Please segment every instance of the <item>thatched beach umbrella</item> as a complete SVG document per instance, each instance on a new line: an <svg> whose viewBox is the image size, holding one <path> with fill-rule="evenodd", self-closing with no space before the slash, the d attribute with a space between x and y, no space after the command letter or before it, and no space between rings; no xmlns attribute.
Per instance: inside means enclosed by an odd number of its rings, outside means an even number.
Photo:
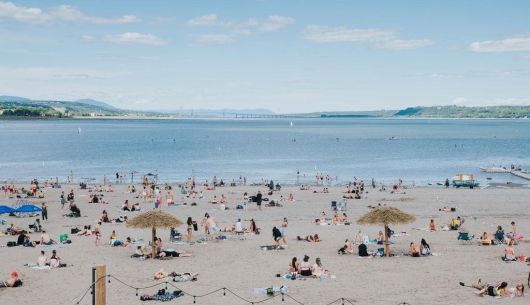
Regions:
<svg viewBox="0 0 530 305"><path fill-rule="evenodd" d="M388 258L389 255L389 237L387 233L389 224L404 224L414 222L416 218L415 217L396 208L383 206L374 209L364 215L357 220L357 223L363 225L384 225L385 247L385 253Z"/></svg>
<svg viewBox="0 0 530 305"><path fill-rule="evenodd" d="M179 226L182 222L168 213L160 211L149 211L139 215L132 219L127 221L127 226L137 228L152 228L152 257L154 258L156 255L156 247L155 242L156 232L156 228L166 228Z"/></svg>

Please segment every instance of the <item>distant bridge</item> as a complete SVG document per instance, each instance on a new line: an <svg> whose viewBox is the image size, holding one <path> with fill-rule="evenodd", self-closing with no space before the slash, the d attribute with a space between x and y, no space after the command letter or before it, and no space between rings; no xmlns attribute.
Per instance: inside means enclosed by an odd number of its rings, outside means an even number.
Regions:
<svg viewBox="0 0 530 305"><path fill-rule="evenodd" d="M244 113L223 113L223 117L225 118L248 119L273 119L294 118L305 118L306 116L297 115L293 115L271 114L264 114Z"/></svg>

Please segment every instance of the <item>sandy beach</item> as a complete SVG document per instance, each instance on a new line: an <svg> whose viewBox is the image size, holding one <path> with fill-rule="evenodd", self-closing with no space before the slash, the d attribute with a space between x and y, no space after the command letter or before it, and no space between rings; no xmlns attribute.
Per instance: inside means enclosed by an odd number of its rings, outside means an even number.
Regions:
<svg viewBox="0 0 530 305"><path fill-rule="evenodd" d="M111 231L115 230L119 239L132 238L150 240L150 230L133 229L117 223L102 224L102 245L95 246L95 237L76 236L69 234L72 227L94 226L104 209L112 219L123 215L132 218L140 212L121 212L120 206L127 199L132 203L139 202L144 210L153 210L152 200L146 203L127 192L127 185L113 186L114 192L102 192L108 204L87 204L88 192L77 185L62 185L61 189L44 188L45 199L30 199L35 203L47 202L49 219L43 226L55 240L61 233L68 233L72 243L56 248L59 255L70 267L47 270L38 270L23 266L28 263L36 263L40 250L45 250L47 256L52 255L50 247L1 247L0 275L5 281L12 271L18 271L24 287L0 290L1 304L75 304L91 282L91 268L98 264L105 264L109 273L135 286L147 286L155 283L152 276L158 270L199 273L197 282L174 283L184 291L199 295L225 286L247 299L256 301L266 298L266 294L256 294L253 289L286 285L289 294L304 304L325 304L341 297L355 300L357 304L394 304L405 302L412 304L488 304L493 303L528 304L528 297L497 300L491 297L476 297L473 289L459 286L459 282L475 283L480 279L487 283L507 282L511 288L520 281L526 284L530 268L523 262L503 263L504 245L490 246L462 245L455 231L430 232L413 228L425 228L432 217L438 225L449 223L452 217L464 216L466 229L473 235L479 236L485 231L493 235L498 224L510 231L510 222L514 220L525 239L515 246L516 255L530 255L528 201L530 189L521 188L467 189L420 188L406 189L397 195L370 188L361 200L348 200L347 213L352 225L319 226L314 223L322 211L332 215L330 201L341 200L345 187L329 187L330 193L313 193L312 189L320 191L323 187L313 187L310 191L288 186L268 197L273 200L293 194L296 202L285 202L283 207L265 207L259 212L253 202L244 210L236 210L235 205L243 202L243 192L253 195L259 190L266 194L266 187L251 186L219 187L212 191L204 191L204 199L191 200L173 189L177 205L187 201L188 206L178 205L169 207L164 203L161 209L185 222L189 215L200 224L204 213L209 213L217 222L219 227L230 227L239 217L248 228L248 220L254 218L262 234L242 237L229 234L228 240L179 245L169 243L169 230L157 231L166 247L191 252L194 256L174 258L170 260L139 260L130 257L136 246L112 247L107 244ZM386 258L361 258L356 255L337 255L346 238L352 239L359 229L373 240L382 228L378 226L360 226L355 221L368 210L367 206L379 203L399 208L415 216L417 220L411 224L390 226L402 236L392 238L391 250L398 257ZM294 256L300 260L307 254L312 264L317 256L334 277L324 279L288 280L275 275L288 273L288 264ZM144 304L134 291L113 280L107 286L107 304ZM288 219L288 245L285 250L263 251L260 246L273 244L271 229L280 225L284 216ZM72 189L76 194L76 203L82 211L82 218L68 218L61 216L68 211L60 209L60 191L67 193ZM419 243L422 237L427 240L436 256L414 258L401 255L407 252L410 242ZM196 300L198 304L245 304L236 297L220 292ZM11 224L26 229L35 218L15 218L3 214L0 218L6 220L2 232ZM219 206L208 202L215 195L219 198L222 193L227 197L229 210L221 211ZM314 243L296 240L296 235L318 234L322 241ZM191 304L194 298L184 296L171 302ZM17 236L0 236L0 244L4 246ZM438 211L445 206L457 208L455 213ZM138 293L155 294L164 285ZM7 199L1 194L2 204L14 204L16 199ZM193 232L195 241L204 235L200 227L198 232ZM91 304L90 294L79 304ZM279 297L266 304L283 304ZM32 240L39 240L40 233L31 233ZM372 251L381 246L369 244L368 249ZM178 231L184 234L187 228L184 224ZM291 299L284 304L295 304Z"/></svg>

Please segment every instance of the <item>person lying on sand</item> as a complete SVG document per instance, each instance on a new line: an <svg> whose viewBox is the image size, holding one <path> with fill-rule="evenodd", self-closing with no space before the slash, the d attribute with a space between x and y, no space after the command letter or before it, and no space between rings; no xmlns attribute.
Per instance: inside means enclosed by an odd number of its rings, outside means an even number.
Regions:
<svg viewBox="0 0 530 305"><path fill-rule="evenodd" d="M0 283L0 288L8 288L17 287L22 285L22 283L18 277L18 273L16 271L12 271L9 279Z"/></svg>
<svg viewBox="0 0 530 305"><path fill-rule="evenodd" d="M320 242L321 240L319 238L318 234L314 234L314 235L301 236L297 236L297 240L301 241L314 242Z"/></svg>
<svg viewBox="0 0 530 305"><path fill-rule="evenodd" d="M484 296L486 295L494 297L509 297L510 293L508 292L507 287L508 286L507 282L503 282L497 285L487 285L476 293L479 296Z"/></svg>
<svg viewBox="0 0 530 305"><path fill-rule="evenodd" d="M157 280L163 279L169 277L173 277L173 281L178 282L192 281L196 281L197 279L198 274L196 273L186 273L180 274L176 272L171 272L169 273L161 269L154 274L154 279Z"/></svg>

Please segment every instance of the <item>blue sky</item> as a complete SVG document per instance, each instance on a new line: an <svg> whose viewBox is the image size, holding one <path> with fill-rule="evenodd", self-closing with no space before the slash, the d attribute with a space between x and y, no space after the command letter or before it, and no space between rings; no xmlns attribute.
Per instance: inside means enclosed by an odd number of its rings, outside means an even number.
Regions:
<svg viewBox="0 0 530 305"><path fill-rule="evenodd" d="M136 0L90 1L0 1L0 95L16 95L39 99L71 100L89 98L105 101L122 108L139 109L267 108L277 112L306 112L310 111L392 109L418 105L469 105L530 104L530 1L512 1L508 4L498 1L356 1L310 0L140 1Z"/></svg>

